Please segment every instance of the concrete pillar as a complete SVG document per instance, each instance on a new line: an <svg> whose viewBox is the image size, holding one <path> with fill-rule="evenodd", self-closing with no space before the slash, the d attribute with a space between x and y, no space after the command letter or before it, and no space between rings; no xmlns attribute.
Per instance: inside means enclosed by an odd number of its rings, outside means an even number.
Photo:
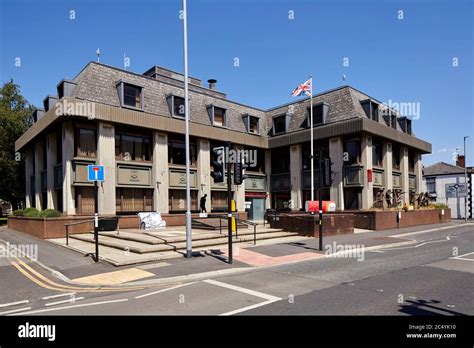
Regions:
<svg viewBox="0 0 474 348"><path fill-rule="evenodd" d="M416 193L418 194L422 192L422 167L423 169L422 161L422 157L421 153L415 153L416 158L415 161L415 165L414 169L416 176Z"/></svg>
<svg viewBox="0 0 474 348"><path fill-rule="evenodd" d="M198 203L202 197L207 193L206 205L206 209L209 213L211 210L211 178L210 174L211 170L210 161L210 144L209 140L205 139L198 139L198 156L197 160L198 164L198 170L199 184L200 182L198 197Z"/></svg>
<svg viewBox="0 0 474 348"><path fill-rule="evenodd" d="M115 127L111 124L102 122L98 124L97 160L96 164L104 166L104 175L105 181L99 184L98 197L99 202L98 211L100 215L116 215L116 172L115 149Z"/></svg>
<svg viewBox="0 0 474 348"><path fill-rule="evenodd" d="M266 181L266 185L267 197L265 201L265 208L270 210L271 206L271 184L270 186L271 178L271 151L269 150L264 150L265 158L265 165Z"/></svg>
<svg viewBox="0 0 474 348"><path fill-rule="evenodd" d="M63 214L68 215L75 215L75 193L74 188L72 185L72 161L74 157L74 130L73 126L72 121L67 121L62 124L62 164L63 186Z"/></svg>
<svg viewBox="0 0 474 348"><path fill-rule="evenodd" d="M56 156L57 142L55 133L51 133L47 135L47 142L46 140L47 148L47 156L46 160L47 166L47 207L50 209L57 209L57 199L54 188L54 167L57 161Z"/></svg>
<svg viewBox="0 0 474 348"><path fill-rule="evenodd" d="M42 210L46 208L46 204L42 204L41 199L42 192L41 191L41 173L43 169L43 152L44 142L39 142L35 144L35 175L35 205L38 210Z"/></svg>
<svg viewBox="0 0 474 348"><path fill-rule="evenodd" d="M335 201L337 210L344 211L344 179L343 164L344 166L343 157L343 143L341 137L337 137L335 138L331 138L329 142L329 156L333 164L332 167L333 172L332 177L333 181L330 190L330 196L331 200Z"/></svg>
<svg viewBox="0 0 474 348"><path fill-rule="evenodd" d="M245 210L245 181L240 185L236 185L234 184L232 185L234 193L234 198L236 201L236 205L237 211L242 212L246 211ZM234 146L235 150L243 150L243 146L237 145Z"/></svg>
<svg viewBox="0 0 474 348"><path fill-rule="evenodd" d="M384 180L385 190L392 190L393 192L393 186L392 167L393 163L392 150L392 143L390 142L384 142L383 145L383 162L384 176Z"/></svg>
<svg viewBox="0 0 474 348"><path fill-rule="evenodd" d="M33 168L34 164L34 150L30 148L27 148L25 152L25 207L27 208L32 207L31 186L31 176L34 175Z"/></svg>
<svg viewBox="0 0 474 348"><path fill-rule="evenodd" d="M372 140L371 136L363 134L362 138L361 147L361 153L363 169L363 185L362 192L362 209L370 209L373 205L373 182L368 183L368 170L372 170Z"/></svg>
<svg viewBox="0 0 474 348"><path fill-rule="evenodd" d="M291 209L294 210L300 210L302 207L302 145L298 144L290 147L290 169L291 191L291 200L292 204Z"/></svg>
<svg viewBox="0 0 474 348"><path fill-rule="evenodd" d="M168 189L169 185L168 152L168 138L166 133L154 132L153 135L153 158L154 192L154 209L160 213L165 214L169 212L169 193Z"/></svg>
<svg viewBox="0 0 474 348"><path fill-rule="evenodd" d="M405 204L409 204L409 183L408 152L408 148L406 147L401 147L400 151L401 155L401 163L400 167L401 173L401 182L403 197L403 203Z"/></svg>

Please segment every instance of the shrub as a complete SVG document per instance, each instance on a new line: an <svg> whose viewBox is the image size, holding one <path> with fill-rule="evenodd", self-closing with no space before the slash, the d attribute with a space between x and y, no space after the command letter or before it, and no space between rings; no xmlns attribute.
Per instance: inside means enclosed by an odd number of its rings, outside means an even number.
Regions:
<svg viewBox="0 0 474 348"><path fill-rule="evenodd" d="M41 210L40 216L46 218L50 218L59 217L63 215L58 211L54 209L46 209L42 211Z"/></svg>
<svg viewBox="0 0 474 348"><path fill-rule="evenodd" d="M435 209L447 209L449 208L448 205L447 205L443 203L433 203L428 206Z"/></svg>
<svg viewBox="0 0 474 348"><path fill-rule="evenodd" d="M22 216L29 217L38 217L40 216L40 212L35 208L28 208L24 210L24 215Z"/></svg>
<svg viewBox="0 0 474 348"><path fill-rule="evenodd" d="M13 211L13 216L24 216L24 211L23 209L20 209Z"/></svg>

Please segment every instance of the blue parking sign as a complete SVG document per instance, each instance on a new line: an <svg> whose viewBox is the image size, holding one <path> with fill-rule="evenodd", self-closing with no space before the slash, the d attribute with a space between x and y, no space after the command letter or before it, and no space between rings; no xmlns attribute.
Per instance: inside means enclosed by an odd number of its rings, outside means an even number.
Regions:
<svg viewBox="0 0 474 348"><path fill-rule="evenodd" d="M102 165L88 165L88 181L104 181L104 166Z"/></svg>

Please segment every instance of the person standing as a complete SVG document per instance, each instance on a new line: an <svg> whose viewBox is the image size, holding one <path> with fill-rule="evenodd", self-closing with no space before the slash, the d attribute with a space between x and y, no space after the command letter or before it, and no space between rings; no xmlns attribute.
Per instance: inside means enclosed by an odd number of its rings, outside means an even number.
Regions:
<svg viewBox="0 0 474 348"><path fill-rule="evenodd" d="M206 206L207 193L206 195L205 193L203 197L201 197L200 202L200 207L201 213L207 213Z"/></svg>

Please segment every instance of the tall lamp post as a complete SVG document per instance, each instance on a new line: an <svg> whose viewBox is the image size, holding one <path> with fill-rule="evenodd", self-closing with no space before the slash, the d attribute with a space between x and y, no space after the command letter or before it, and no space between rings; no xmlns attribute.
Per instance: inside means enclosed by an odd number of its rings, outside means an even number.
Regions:
<svg viewBox="0 0 474 348"><path fill-rule="evenodd" d="M185 145L186 167L186 258L192 258L192 247L191 224L190 197L190 155L189 132L189 108L188 75L188 67L187 44L187 5L186 0L183 0L183 34L184 56L184 94L185 116Z"/></svg>
<svg viewBox="0 0 474 348"><path fill-rule="evenodd" d="M468 197L467 195L469 191L468 189L467 174L467 166L466 147L466 139L470 137L468 136L464 136L464 176L465 180L464 184L465 184L466 195L464 201L464 206L465 210L464 212L465 218L465 222L467 222L467 213L468 215L467 208L467 203Z"/></svg>

